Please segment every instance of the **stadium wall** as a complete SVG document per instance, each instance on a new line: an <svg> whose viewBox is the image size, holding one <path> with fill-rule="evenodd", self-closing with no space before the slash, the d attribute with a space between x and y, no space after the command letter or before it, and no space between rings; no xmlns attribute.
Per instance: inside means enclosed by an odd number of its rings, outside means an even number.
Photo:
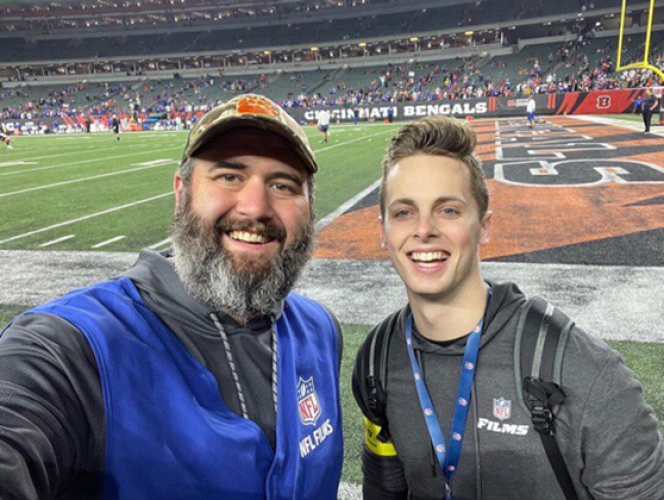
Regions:
<svg viewBox="0 0 664 500"><path fill-rule="evenodd" d="M368 105L338 107L330 109L333 122L354 122L356 112L360 121L380 121L388 119L388 111L391 107L394 111L393 120L410 120L426 116L439 114L460 117L503 117L525 115L528 98L500 97L491 97L487 98L447 101L435 101L388 103L380 103ZM626 89L622 90L593 91L584 93L541 94L535 96L538 115L595 114L609 114L633 112L633 99L645 92L641 89ZM289 108L288 112L298 121L307 123L316 122L320 110L307 108Z"/></svg>
<svg viewBox="0 0 664 500"><path fill-rule="evenodd" d="M358 121L383 121L389 119L388 111L391 107L394 111L393 119L397 121L410 120L431 115L450 115L461 118L468 118L525 116L528 97L490 97L482 99L380 103L368 105L326 108L330 111L333 122L346 123L353 123L358 112ZM636 97L645 93L645 89L622 89L620 90L594 91L584 93L539 94L535 96L537 115L600 114L634 113L634 101ZM38 124L51 126L54 122L66 126L82 125L86 122L80 113L74 116L22 119L9 119L3 123L9 132L18 132L24 125L29 129ZM296 108L287 108L288 113L301 123L316 123L320 109ZM112 117L108 115L90 115L91 122L105 124ZM194 113L186 113L180 117L186 122L193 118ZM120 119L127 120L132 116L120 113ZM136 123L132 130L143 130ZM195 116L200 119L204 112L198 112ZM171 113L168 118L175 118L175 114ZM145 115L141 115L141 119L145 119Z"/></svg>

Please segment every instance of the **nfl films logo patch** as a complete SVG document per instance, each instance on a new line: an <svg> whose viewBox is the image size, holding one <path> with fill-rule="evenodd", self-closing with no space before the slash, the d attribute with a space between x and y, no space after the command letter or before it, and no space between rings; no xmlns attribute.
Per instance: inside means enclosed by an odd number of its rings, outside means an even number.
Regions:
<svg viewBox="0 0 664 500"><path fill-rule="evenodd" d="M297 388L299 413L301 420L304 425L315 425L317 420L321 414L321 410L320 403L315 390L313 379L313 376L306 380L303 380L300 376Z"/></svg>
<svg viewBox="0 0 664 500"><path fill-rule="evenodd" d="M498 419L502 421L510 418L511 414L511 401L505 399L501 397L500 399L493 399L493 415Z"/></svg>

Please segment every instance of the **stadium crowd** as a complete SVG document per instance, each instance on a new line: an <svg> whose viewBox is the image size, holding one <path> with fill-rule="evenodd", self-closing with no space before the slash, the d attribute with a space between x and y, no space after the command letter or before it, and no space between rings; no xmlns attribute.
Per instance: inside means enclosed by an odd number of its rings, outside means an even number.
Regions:
<svg viewBox="0 0 664 500"><path fill-rule="evenodd" d="M524 97L533 94L589 91L650 86L659 83L648 70L633 70L617 73L609 47L586 49L583 39L561 45L544 60L535 56L525 59L523 67L510 69L519 76L512 79L501 75L508 64L503 60L491 60L481 69L476 58L452 61L452 65L440 63L410 63L383 67L351 70L367 85L356 86L343 82L344 72L340 71L332 77L330 73L324 73L316 91L309 91L300 74L285 74L281 77L290 79L288 86L293 91L272 97L285 107L353 106L374 103L389 103L411 101L437 101L509 96ZM221 100L246 92L267 93L271 91L271 79L266 75L230 79L222 74L215 76L209 74L195 79L176 78L165 82L145 81L129 83L81 83L47 91L46 95L35 97L24 87L0 89L0 119L48 119L85 115L93 119L113 113L168 117L207 111ZM654 55L654 63L664 69L664 54L660 51ZM10 100L13 104L3 105Z"/></svg>

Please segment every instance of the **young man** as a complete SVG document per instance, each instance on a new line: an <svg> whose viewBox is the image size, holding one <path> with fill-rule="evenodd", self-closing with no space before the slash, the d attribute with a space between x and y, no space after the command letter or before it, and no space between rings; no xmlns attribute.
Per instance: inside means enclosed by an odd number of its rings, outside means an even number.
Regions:
<svg viewBox="0 0 664 500"><path fill-rule="evenodd" d="M533 95L531 94L527 104L527 118L529 125L530 128L533 128L535 125L535 119L536 103Z"/></svg>
<svg viewBox="0 0 664 500"><path fill-rule="evenodd" d="M33 500L50 498L75 499L131 499L336 500L343 456L338 374L341 351L340 329L331 314L318 303L290 292L310 254L314 238L313 177L318 168L303 129L282 109L266 98L246 93L208 112L191 131L174 183L176 204L171 235L175 249L161 254L146 249L124 276L72 293L17 317L0 335L0 497Z"/></svg>
<svg viewBox="0 0 664 500"><path fill-rule="evenodd" d="M353 377L354 394L367 419L363 463L365 500L391 499L560 500L565 498L522 398L521 381L515 375L515 337L527 301L515 283L486 283L481 274L479 250L491 237L492 213L489 209L489 196L480 161L473 154L477 139L469 124L444 117L428 117L404 126L393 139L384 160L380 199L384 245L407 290L408 305L379 324L360 348ZM579 499L620 499L661 500L664 489L664 447L650 408L645 403L640 386L619 355L604 343L573 326L566 345L562 370L562 388L568 399L555 408L557 440ZM370 341L378 336L390 347L386 351ZM378 352L381 365L374 364Z"/></svg>
<svg viewBox="0 0 664 500"><path fill-rule="evenodd" d="M330 120L331 120L329 111L325 108L323 108L319 111L318 118L318 127L319 131L323 134L323 139L322 143L328 143L328 132L330 124Z"/></svg>
<svg viewBox="0 0 664 500"><path fill-rule="evenodd" d="M657 111L659 107L659 100L653 92L652 88L646 88L646 93L645 98L643 102L643 117L645 129L643 134L650 134L651 121L652 117Z"/></svg>

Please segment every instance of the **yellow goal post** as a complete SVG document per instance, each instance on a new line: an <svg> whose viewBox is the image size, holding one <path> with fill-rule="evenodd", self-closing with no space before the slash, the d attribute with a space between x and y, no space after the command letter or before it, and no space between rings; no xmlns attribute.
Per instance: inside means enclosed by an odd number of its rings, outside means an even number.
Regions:
<svg viewBox="0 0 664 500"><path fill-rule="evenodd" d="M630 64L624 65L622 63L623 42L625 26L625 20L627 9L627 0L622 0L622 6L620 22L617 59L616 71L621 71L633 69L648 69L652 71L664 82L664 72L654 65L649 62L649 57L651 41L653 18L656 0L650 0L650 4L648 14L648 19L646 31L646 36L643 59L642 61L636 62Z"/></svg>

